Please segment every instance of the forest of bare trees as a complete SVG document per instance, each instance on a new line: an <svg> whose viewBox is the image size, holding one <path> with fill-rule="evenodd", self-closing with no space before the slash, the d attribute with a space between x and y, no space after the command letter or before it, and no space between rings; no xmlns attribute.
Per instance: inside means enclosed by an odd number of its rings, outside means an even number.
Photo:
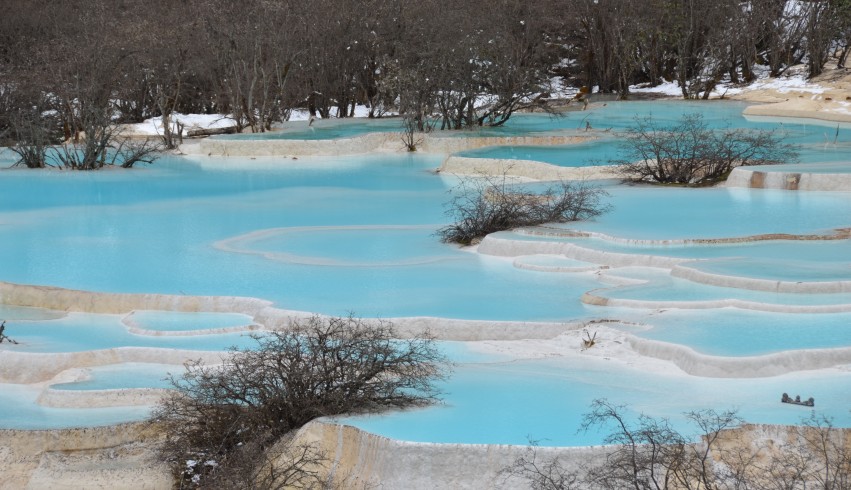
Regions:
<svg viewBox="0 0 851 490"><path fill-rule="evenodd" d="M30 147L78 139L81 134L107 134L110 123L137 122L160 115L167 121L174 112L232 114L240 131L263 132L299 107L323 117L350 117L356 104L368 105L372 117L397 109L420 131L429 127L452 129L504 123L514 111L547 103L553 79L574 87L597 87L598 91L628 97L630 84L677 81L685 98L705 98L720 81L751 82L760 68L776 76L795 64L805 64L810 77L820 74L831 55L844 67L851 42L851 0L531 0L469 0L461 2L386 0L245 0L237 3L227 0L5 0L0 18L0 139L6 142L26 140ZM163 134L164 145L173 147L175 134Z"/></svg>

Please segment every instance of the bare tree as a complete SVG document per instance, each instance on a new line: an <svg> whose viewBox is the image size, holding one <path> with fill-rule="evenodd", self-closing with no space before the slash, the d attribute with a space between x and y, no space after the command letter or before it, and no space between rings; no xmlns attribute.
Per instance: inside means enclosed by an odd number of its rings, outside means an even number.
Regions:
<svg viewBox="0 0 851 490"><path fill-rule="evenodd" d="M547 458L539 455L537 441L530 441L530 445L525 454L514 461L510 466L503 468L500 472L506 480L510 478L519 478L527 481L532 490L575 490L586 487L587 483L582 480L578 472L567 469L558 458Z"/></svg>
<svg viewBox="0 0 851 490"><path fill-rule="evenodd" d="M651 36L647 36L645 42L641 42L644 29L649 34L652 25L642 13L649 9L654 9L654 3L612 0L597 1L593 0L579 0L574 3L577 10L578 34L577 44L579 61L583 69L583 85L590 88L596 86L604 93L617 93L622 99L626 97L640 62L636 57L641 49L652 50L661 47ZM659 66L657 62L650 62L650 80L655 83L661 75L653 70Z"/></svg>
<svg viewBox="0 0 851 490"><path fill-rule="evenodd" d="M408 339L397 339L393 326L387 322L368 322L354 318L313 318L293 323L288 331L278 331L255 337L257 348L241 350L234 349L221 365L210 366L198 362L190 363L182 377L172 379L174 391L163 400L154 412L154 419L164 426L167 437L161 456L175 466L177 475L181 475L187 461L195 461L202 474L195 479L203 484L253 460L264 466L255 455L268 449L283 435L317 417L349 413L361 413L424 405L435 401L438 394L434 382L446 376L448 365L431 337L424 335ZM248 465L253 472L272 478L271 469ZM315 460L315 454L304 453L307 460Z"/></svg>
<svg viewBox="0 0 851 490"><path fill-rule="evenodd" d="M610 490L632 489L637 490L836 490L851 488L851 435L848 430L835 429L830 419L813 414L774 440L744 439L728 431L741 425L742 421L733 411L700 410L684 414L696 431L696 435L684 435L672 427L667 420L643 415L631 416L625 406L612 404L603 398L592 403L590 412L584 415L580 430L586 431L596 427L609 431L603 441L612 447L604 462L588 466L581 472L572 471L556 458L540 458L534 444L527 453L502 471L508 476L525 478L533 489L561 490L575 488Z"/></svg>
<svg viewBox="0 0 851 490"><path fill-rule="evenodd" d="M797 451L807 456L808 466L808 479L814 482L817 487L824 490L838 490L851 488L851 441L845 432L834 427L832 420L824 416L817 415L813 412L797 429L799 437L799 445Z"/></svg>
<svg viewBox="0 0 851 490"><path fill-rule="evenodd" d="M546 223L561 223L589 219L607 212L609 207L601 201L609 194L601 188L584 181L562 181L551 185L541 192L534 192L511 184L506 175L496 176L479 176L466 178L452 191L453 197L446 205L446 213L454 222L440 229L435 233L444 242L468 245L491 233L526 226L534 226Z"/></svg>
<svg viewBox="0 0 851 490"><path fill-rule="evenodd" d="M785 72L788 68L801 62L806 54L802 48L805 35L807 18L798 7L798 5L791 2L771 0L761 0L755 3L755 7L761 9L766 23L766 44L765 55L768 61L771 76L776 77Z"/></svg>
<svg viewBox="0 0 851 490"><path fill-rule="evenodd" d="M700 113L686 114L673 126L660 126L651 117L637 118L635 126L625 133L621 141L621 151L618 159L611 162L617 164L619 173L629 180L690 185L700 185L711 184L724 179L735 166L793 162L797 157L797 152L791 145L782 143L780 135L773 131L758 130L754 131L730 128L711 130Z"/></svg>
<svg viewBox="0 0 851 490"><path fill-rule="evenodd" d="M842 20L842 15L840 2L823 0L803 3L801 7L805 12L806 19L804 45L803 49L805 53L808 72L810 78L820 75L829 58L831 46L839 36L839 31Z"/></svg>
<svg viewBox="0 0 851 490"><path fill-rule="evenodd" d="M627 417L624 406L614 405L606 400L598 399L592 403L590 412L584 415L580 430L586 431L598 426L613 428L605 438L604 443L614 445L614 450L607 455L606 462L590 470L588 478L597 488L614 489L631 488L637 490L662 489L667 488L675 480L674 467L670 462L681 460L686 442L685 438L673 429L665 419L658 420L644 415L639 416L638 425L634 426Z"/></svg>
<svg viewBox="0 0 851 490"><path fill-rule="evenodd" d="M233 2L218 0L210 0L205 10L208 35L214 47L216 72L220 98L235 120L239 131L248 128L252 132L264 132L270 130L273 123L288 118L292 102L288 94L291 71L295 59L304 48L294 35L305 36L305 27L298 17L300 10L284 3L253 0L237 4Z"/></svg>
<svg viewBox="0 0 851 490"><path fill-rule="evenodd" d="M837 14L837 28L838 38L836 48L837 68L845 68L849 54L851 54L851 2L845 1L836 2L835 6Z"/></svg>
<svg viewBox="0 0 851 490"><path fill-rule="evenodd" d="M6 114L14 144L10 149L17 154L19 159L15 165L30 168L44 168L48 166L47 156L52 140L50 132L50 118L44 116L44 104L39 104L30 108L16 107L13 111Z"/></svg>

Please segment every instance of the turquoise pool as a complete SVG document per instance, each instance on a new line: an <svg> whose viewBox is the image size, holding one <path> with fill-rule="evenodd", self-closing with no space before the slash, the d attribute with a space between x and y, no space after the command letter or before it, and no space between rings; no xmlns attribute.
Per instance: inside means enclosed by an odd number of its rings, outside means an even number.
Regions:
<svg viewBox="0 0 851 490"><path fill-rule="evenodd" d="M179 376L183 371L183 366L175 365L144 363L123 363L125 364L103 366L85 369L84 374L86 378L78 381L52 384L51 389L57 390L80 391L124 389L151 388L169 388L171 384L168 379L172 375Z"/></svg>
<svg viewBox="0 0 851 490"><path fill-rule="evenodd" d="M556 256L495 256L441 244L432 233L448 222L444 206L457 179L433 172L442 162L436 155L377 155L289 159L166 156L155 164L126 171L89 172L0 170L0 281L114 293L150 293L183 296L240 296L269 300L278 308L329 314L388 318L422 316L458 319L564 323L608 317L641 325L624 331L637 336L687 346L702 354L731 357L756 356L794 350L851 347L849 313L784 314L716 308L677 309L683 301L735 300L774 305L851 306L851 294L782 294L706 285L671 276L669 270L626 267L596 270L597 262ZM600 435L573 436L578 418L593 398L605 396L655 416L672 416L692 408L737 408L750 422L793 423L807 414L776 402L782 391L816 397L819 411L850 427L847 399L851 380L840 368L755 379L716 379L645 371L603 359L562 358L536 361L479 355L460 342L442 346L460 365L445 387L445 404L424 410L349 420L365 429L411 441L525 443L527 435L549 444L599 443ZM684 189L623 186L607 182L612 211L594 221L565 226L624 240L537 237L515 233L503 234L515 241L563 241L604 252L718 260L706 268L740 277L845 278L851 261L848 240L825 242L776 241L710 246L649 244L646 240L740 237L769 233L820 234L851 226L851 192L799 192L741 189ZM190 336L160 336L131 334L123 316L49 311L0 305L0 320L7 320L7 333L22 344L0 348L27 354L49 354L126 347L215 351L252 342L240 332ZM520 115L492 134L527 134L580 129L586 116L595 129L627 128L636 113L669 118L698 109L716 126L729 120L746 127L779 127L775 121L750 122L739 116L743 104L658 103L610 104L557 119L541 114ZM100 424L144 417L148 408L79 410L39 407L37 388L3 384L0 399L23 408L0 417L0 426L29 428ZM242 315L137 311L132 317L139 329L165 332L244 327L252 318ZM162 367L132 364L92 369L91 381L62 386L62 390L161 386ZM819 142L834 129L827 124L782 123L803 150L801 166L841 160L850 134L842 127L837 146ZM667 305L629 308L590 306L579 299L589 290L605 297ZM346 131L374 131L394 120L371 123L345 122ZM581 153L611 151L596 144L562 149ZM783 271L774 265L793 261L795 266ZM0 153L0 163L12 163L8 155Z"/></svg>
<svg viewBox="0 0 851 490"><path fill-rule="evenodd" d="M197 351L221 351L233 346L249 346L255 344L247 335L240 333L230 333L214 335L168 336L141 335L130 333L127 326L121 320L122 315L104 315L80 313L70 313L65 317L53 320L7 321L7 334L19 343L18 345L1 345L0 352L7 350L18 352L47 353L80 352L125 347L140 347L160 349L183 349ZM181 325L171 329L182 328L191 329L191 325L187 326ZM183 315L178 313L172 321L177 321Z"/></svg>
<svg viewBox="0 0 851 490"><path fill-rule="evenodd" d="M253 318L247 315L235 313L184 312L140 310L133 312L122 319L123 323L128 326L156 332L164 332L197 331L246 327L253 324Z"/></svg>
<svg viewBox="0 0 851 490"><path fill-rule="evenodd" d="M495 444L527 444L531 438L546 446L580 446L601 444L606 434L597 432L578 433L582 416L595 398L604 398L630 407L629 418L642 413L669 418L674 426L687 434L690 429L683 416L684 412L710 407L720 410L734 410L746 420L782 424L795 424L808 416L810 411L793 409L778 402L782 392L809 394L817 400L818 413L833 417L837 425L851 425L851 417L847 409L847 392L840 393L836 386L851 387L851 376L847 372L815 375L800 373L759 380L743 379L725 380L683 377L676 374L648 373L601 359L584 358L576 360L555 359L506 363L483 363L460 366L444 387L446 404L429 408L374 416L342 418L337 421L393 438L421 442Z"/></svg>
<svg viewBox="0 0 851 490"><path fill-rule="evenodd" d="M495 146L459 152L457 156L480 158L539 161L563 167L580 167L594 165L605 165L619 158L619 145L616 135L633 127L637 118L651 117L662 127L675 122L683 113L700 112L709 127L719 129L725 127L774 130L781 134L784 142L794 144L800 152L800 161L805 163L842 162L851 162L851 124L841 124L806 120L747 118L741 114L744 104L740 103L721 104L710 102L624 102L612 101L604 104L600 103L592 105L590 110L570 113L570 117L560 120L552 126L562 129L573 129L599 139L578 145L558 146ZM540 116L520 115L515 122L513 117L507 125L520 134L530 126L529 120ZM592 131L583 132L586 122L591 125Z"/></svg>

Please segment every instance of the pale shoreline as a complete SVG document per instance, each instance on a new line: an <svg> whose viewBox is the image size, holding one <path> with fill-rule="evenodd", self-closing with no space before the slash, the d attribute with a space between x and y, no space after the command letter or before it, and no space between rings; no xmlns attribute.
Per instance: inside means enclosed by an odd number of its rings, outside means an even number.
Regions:
<svg viewBox="0 0 851 490"><path fill-rule="evenodd" d="M322 470L322 477L345 483L352 488L373 488L378 485L394 488L427 489L488 488L504 490L527 487L530 483L518 475L508 475L502 472L520 457L559 458L564 470L577 471L599 462L611 449L606 446L567 447L537 447L496 444L442 444L401 441L365 432L357 428L319 419L309 423L297 431L294 437L295 444L311 444L326 454L329 462ZM0 464L4 469L0 489L41 488L79 488L168 490L174 484L169 466L157 460L156 449L163 438L151 424L131 423L92 429L72 429L33 431L0 430ZM741 427L725 430L718 442L719 446L731 449L747 445L754 451L765 448L765 441L781 444L793 442L795 436L791 426L763 424L746 424ZM851 431L847 428L844 432L847 439Z"/></svg>
<svg viewBox="0 0 851 490"><path fill-rule="evenodd" d="M823 74L811 80L809 85L804 87L791 87L780 89L770 89L758 88L751 90L744 90L740 93L731 97L732 99L758 103L743 110L745 115L816 119L830 122L851 123L851 70L835 68L826 70Z"/></svg>

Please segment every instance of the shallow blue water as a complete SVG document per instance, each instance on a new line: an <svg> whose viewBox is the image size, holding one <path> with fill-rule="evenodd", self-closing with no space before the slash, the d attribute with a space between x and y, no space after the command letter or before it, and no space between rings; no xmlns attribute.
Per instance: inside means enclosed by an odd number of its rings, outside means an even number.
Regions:
<svg viewBox="0 0 851 490"><path fill-rule="evenodd" d="M700 113L710 129L739 128L773 130L782 136L782 141L796 146L800 153L798 160L803 163L824 162L851 162L851 125L819 122L791 119L779 120L775 119L747 118L740 113L747 104L737 103L721 104L709 102L616 102L592 105L589 111L572 112L565 118L560 119L553 127L582 130L588 122L593 130L582 134L596 136L597 140L577 145L555 146L497 146L459 152L459 156L479 158L534 160L566 167L578 167L609 164L623 155L616 135L635 126L636 120L651 117L658 127L667 127L677 122L683 113ZM519 115L508 123L516 132L521 133L529 121L539 117L535 115Z"/></svg>
<svg viewBox="0 0 851 490"><path fill-rule="evenodd" d="M609 165L610 161L618 157L618 147L614 139L608 138L603 138L599 140L575 145L555 146L495 146L461 152L457 153L458 156L466 157L539 161L565 167L580 167L602 165Z"/></svg>
<svg viewBox="0 0 851 490"><path fill-rule="evenodd" d="M57 319L66 316L65 312L58 311L39 308L4 305L0 304L0 319L13 322L18 321L47 320Z"/></svg>
<svg viewBox="0 0 851 490"><path fill-rule="evenodd" d="M851 240L770 240L723 244L623 242L598 238L581 238L502 232L494 236L521 241L570 243L586 249L625 254L691 259L696 259L685 263L685 267L722 275L784 281L814 282L825 281L851 281ZM811 230L828 232L831 230Z"/></svg>
<svg viewBox="0 0 851 490"><path fill-rule="evenodd" d="M137 388L170 388L172 384L168 381L170 374L179 377L184 371L184 367L180 365L154 364L143 363L127 363L116 365L102 366L85 369L88 379L74 382L52 384L50 389L76 391L99 390Z"/></svg>
<svg viewBox="0 0 851 490"><path fill-rule="evenodd" d="M446 219L443 206L451 181L428 172L436 166L434 158L402 156L301 160L293 167L287 160L276 166L262 161L256 175L245 167L253 161L231 161L231 166L201 166L183 160L165 161L140 171L75 174L71 172L37 172L46 178L32 179L33 174L12 170L0 182L0 221L15 225L0 227L0 253L6 260L0 280L100 291L249 296L272 300L282 307L340 315L352 311L363 316L397 316L428 315L463 318L560 320L583 314L577 298L580 290L593 284L593 278L565 284L554 277L515 270L509 261L467 253L439 243L431 234ZM379 243L386 253L367 260L389 260L387 266L337 269L275 260L259 255L221 251L214 246L217 241L271 228L386 225L416 227L417 233L386 233ZM334 234L322 230L293 236L323 238L295 245L294 253L309 253L317 259L348 260L356 247L350 228ZM441 260L401 267L392 263L407 253L411 257L436 257ZM62 207L53 187L60 185L78 201L74 207ZM41 203L35 196L50 195L53 202Z"/></svg>
<svg viewBox="0 0 851 490"><path fill-rule="evenodd" d="M503 320L564 321L610 316L653 326L636 334L690 346L701 352L730 356L753 355L790 349L849 345L847 315L768 315L708 310L653 316L646 310L592 308L579 302L582 293L604 286L593 273L536 272L513 267L512 259L479 255L439 243L431 233L447 221L443 206L456 179L433 173L441 158L421 155L283 159L193 158L166 157L151 166L125 171L80 172L0 170L0 281L114 292L251 296L269 300L284 308L333 314L389 317L418 316ZM614 368L602 361L563 364L553 361L494 364L459 345L445 345L453 357L464 364L446 386L448 407L384 416L364 427L392 437L416 440L524 443L527 435L555 444L586 444L600 439L572 436L578 417L594 397L607 396L657 416L731 402L754 422L796 422L800 414L776 403L779 392L813 394L830 415L851 387L847 376L797 374L765 380L701 380L667 377ZM711 238L772 233L822 233L851 224L851 193L794 192L740 189L682 189L610 186L612 211L591 222L567 225L629 239ZM240 334L193 337L150 337L129 334L118 316L69 314L0 307L0 320L7 319L8 334L24 343L12 348L30 352L67 352L129 345L210 350L251 342ZM796 258L809 273L849 263L848 242L767 242L741 245L676 247L621 245L586 239L576 243L620 252L704 258L744 257L779 262ZM735 298L781 304L851 304L851 295L783 295L699 285L664 274L648 274L650 283L601 292L612 297L675 301ZM9 403L20 399L25 407L1 420L0 425L36 427L100 423L145 416L146 410L58 411L35 407L35 396L22 387L1 387L0 397ZM557 120L543 115L524 115L492 134L526 134L551 130L575 131L587 115L596 129L628 127L634 117L614 104ZM814 161L845 157L844 147L819 144L832 127L809 123L791 128ZM743 107L739 104L634 105L639 112L673 118L681 108L706 110L706 119L719 126ZM140 313L144 328L172 330L233 326L200 316ZM97 373L94 386L116 386L132 378L133 366L124 371ZM772 268L740 259L729 271L759 276ZM574 264L570 261L528 259L533 264ZM847 400L836 421L848 426ZM670 393L688 393L682 400L671 400ZM747 342L730 341L734 332ZM50 417L69 417L60 423Z"/></svg>
<svg viewBox="0 0 851 490"><path fill-rule="evenodd" d="M402 132L402 118L394 117L371 119L316 119L310 126L307 121L297 121L287 122L282 125L281 130L265 133L246 133L216 136L216 139L285 139L312 140L349 138L373 132Z"/></svg>
<svg viewBox="0 0 851 490"><path fill-rule="evenodd" d="M34 388L24 385L0 383L0 404L5 407L14 407L14 410L3 410L0 414L0 427L4 428L27 429L39 430L44 429L103 426L147 418L150 413L151 407L119 407L78 409L66 408L52 408L39 405L37 400L41 393L40 388Z"/></svg>
<svg viewBox="0 0 851 490"><path fill-rule="evenodd" d="M526 444L531 439L548 446L582 446L602 443L606 434L598 432L578 433L582 417L594 399L605 398L614 403L629 405L628 417L643 413L658 417L669 417L675 427L687 434L692 433L683 416L684 412L712 407L718 410L736 410L739 416L750 422L759 423L794 424L807 417L811 411L782 404L779 400L782 393L799 393L806 398L813 396L816 400L816 413L833 417L836 425L851 426L851 416L847 409L847 393L837 387L851 388L851 373L812 376L804 373L757 379L717 379L646 373L598 358L573 360L559 359L460 366L444 387L446 404L423 409L374 416L342 418L337 421L392 438L421 442L447 442L501 444Z"/></svg>
<svg viewBox="0 0 851 490"><path fill-rule="evenodd" d="M233 346L247 346L255 344L248 336L238 333L216 335L164 336L134 335L128 332L127 326L122 323L120 315L102 315L79 313L69 313L66 317L54 320L21 321L15 322L8 321L6 333L20 344L0 344L0 353L4 350L19 352L78 352L123 347L140 347L205 351L221 351Z"/></svg>
<svg viewBox="0 0 851 490"><path fill-rule="evenodd" d="M715 302L722 300L735 299L759 304L776 305L799 305L803 306L846 305L851 304L851 293L804 294L768 292L717 286L697 283L671 276L665 271L646 278L648 282L642 284L622 286L594 292L599 295L611 298L637 300L666 303L672 307L680 307L677 302Z"/></svg>
<svg viewBox="0 0 851 490"><path fill-rule="evenodd" d="M741 276L776 281L799 282L813 283L814 282L851 281L851 264L848 260L851 255L845 255L841 260L833 261L823 260L807 260L763 258L737 258L721 259L689 264L692 268L711 273L727 276ZM851 244L845 242L846 252L851 253Z"/></svg>
<svg viewBox="0 0 851 490"><path fill-rule="evenodd" d="M716 356L758 356L790 350L803 349L831 348L851 345L851 313L801 313L795 314L754 311L734 308L721 308L712 310L710 314L703 310L682 310L673 308L643 312L629 311L611 312L614 318L622 317L641 324L640 326L623 326L619 327L640 337L688 346L701 353Z"/></svg>
<svg viewBox="0 0 851 490"><path fill-rule="evenodd" d="M815 262L838 262L848 258L851 253L851 242L847 240L768 240L731 243L687 243L679 242L659 243L635 241L628 242L592 237L564 237L553 234L545 234L539 235L509 232L499 232L493 236L515 240L573 243L583 248L610 252L697 259L728 258L726 257L775 259L779 260L792 259ZM827 229L808 230L802 227L800 231L804 233L819 231L829 233L832 229L829 222L825 222ZM723 233L727 225L719 225L718 233ZM842 217L833 223L838 226ZM628 239L635 237L615 237ZM578 223L570 225L578 227Z"/></svg>
<svg viewBox="0 0 851 490"><path fill-rule="evenodd" d="M568 228L599 232L622 238L663 240L670 239L743 237L761 234L780 233L806 234L811 233L829 233L834 229L851 225L851 192L794 192L766 189L712 188L689 189L677 188L619 187L609 188L612 211L592 221L567 224Z"/></svg>
<svg viewBox="0 0 851 490"><path fill-rule="evenodd" d="M180 331L216 329L248 326L253 324L253 318L244 314L230 313L187 312L153 311L149 310L139 310L124 318L124 322L145 330L164 331Z"/></svg>

